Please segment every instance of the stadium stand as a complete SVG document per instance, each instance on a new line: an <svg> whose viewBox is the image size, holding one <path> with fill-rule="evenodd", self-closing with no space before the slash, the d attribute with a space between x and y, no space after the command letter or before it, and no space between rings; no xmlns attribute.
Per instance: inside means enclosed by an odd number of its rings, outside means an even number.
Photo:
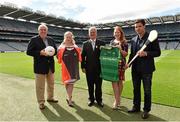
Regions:
<svg viewBox="0 0 180 122"><path fill-rule="evenodd" d="M180 49L180 41L175 43L177 43L178 44L174 44L176 45L174 49Z"/></svg>
<svg viewBox="0 0 180 122"><path fill-rule="evenodd" d="M8 45L15 49L19 51L23 51L26 50L26 46L22 45L21 42L7 42L7 46Z"/></svg>
<svg viewBox="0 0 180 122"><path fill-rule="evenodd" d="M160 42L160 46L161 50L165 50L167 46L166 47L167 43L165 42Z"/></svg>
<svg viewBox="0 0 180 122"><path fill-rule="evenodd" d="M38 32L37 29L40 23L47 23L49 30L48 34L56 40L57 46L62 42L63 38L63 34L67 31L73 32L77 44L80 45L88 39L88 28L91 26L96 26L98 29L98 38L108 43L113 39L113 28L117 25L122 27L128 41L135 35L134 26L135 20L120 21L111 23L99 24L95 24L93 25L85 23L75 22L71 20L67 20L62 17L57 17L54 15L46 15L44 12L40 11L33 12L30 8L17 8L15 4L10 4L4 5L0 4L0 52L13 51L25 51L27 47L29 41L31 37L37 35ZM178 14L173 16L171 15L159 17L154 17L145 19L146 21L146 28L149 32L154 29L159 32L159 36L160 46L162 50L168 49L180 49L180 14Z"/></svg>
<svg viewBox="0 0 180 122"><path fill-rule="evenodd" d="M1 52L10 51L18 51L12 47L6 44L8 43L5 41L0 41L0 50Z"/></svg>

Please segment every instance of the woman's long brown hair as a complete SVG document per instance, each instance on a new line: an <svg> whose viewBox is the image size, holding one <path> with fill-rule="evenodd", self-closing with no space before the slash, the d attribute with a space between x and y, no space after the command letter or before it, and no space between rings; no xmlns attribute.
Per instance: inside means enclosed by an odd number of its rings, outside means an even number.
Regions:
<svg viewBox="0 0 180 122"><path fill-rule="evenodd" d="M114 28L114 32L116 28L117 29L121 32L119 33L121 33L120 40L122 43L126 42L125 34L124 33L121 27L119 26L115 26Z"/></svg>

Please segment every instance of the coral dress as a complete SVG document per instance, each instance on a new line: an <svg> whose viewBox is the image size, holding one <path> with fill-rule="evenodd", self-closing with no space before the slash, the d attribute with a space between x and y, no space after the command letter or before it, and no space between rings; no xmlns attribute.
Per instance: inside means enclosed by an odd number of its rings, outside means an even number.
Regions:
<svg viewBox="0 0 180 122"><path fill-rule="evenodd" d="M82 59L81 58L81 49L79 47L75 46L71 47L61 47L59 48L57 56L58 56L58 63L61 63L62 65L62 80L63 84L72 84L78 80L80 79L79 72L79 61L80 63Z"/></svg>

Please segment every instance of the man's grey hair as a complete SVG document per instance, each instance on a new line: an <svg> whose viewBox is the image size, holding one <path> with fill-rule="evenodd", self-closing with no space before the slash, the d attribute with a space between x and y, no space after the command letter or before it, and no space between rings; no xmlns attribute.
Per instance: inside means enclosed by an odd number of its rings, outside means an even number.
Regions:
<svg viewBox="0 0 180 122"><path fill-rule="evenodd" d="M91 30L95 30L97 34L97 28L95 26L91 26L93 27L90 27L88 33L89 31L89 35Z"/></svg>
<svg viewBox="0 0 180 122"><path fill-rule="evenodd" d="M38 31L39 31L41 27L45 27L48 32L48 28L46 24L45 23L41 23L38 27Z"/></svg>

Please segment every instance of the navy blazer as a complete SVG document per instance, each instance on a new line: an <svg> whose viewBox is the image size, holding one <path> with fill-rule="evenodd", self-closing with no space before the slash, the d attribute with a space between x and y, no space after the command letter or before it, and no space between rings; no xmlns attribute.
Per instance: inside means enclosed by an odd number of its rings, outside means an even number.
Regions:
<svg viewBox="0 0 180 122"><path fill-rule="evenodd" d="M32 37L28 45L27 50L27 55L33 56L34 64L33 63L34 69L34 73L41 74L48 74L49 70L51 70L53 74L55 72L54 61L54 57L52 56L42 56L40 55L40 51L46 48L46 46L44 42L43 41L40 36L35 36L33 37ZM57 48L53 39L49 37L47 37L47 41L49 46L53 46L55 49L55 53L54 55L58 54L57 53Z"/></svg>
<svg viewBox="0 0 180 122"><path fill-rule="evenodd" d="M98 40L97 39L95 45L95 49L94 51L90 40L88 40L84 42L83 45L82 52L81 56L82 56L81 68L85 68L86 70L86 72L92 72L90 73L94 72L99 73L96 75L99 75L101 71L100 62L100 46L105 45L106 44L102 41Z"/></svg>
<svg viewBox="0 0 180 122"><path fill-rule="evenodd" d="M151 72L155 71L154 57L157 57L161 55L161 51L159 45L158 39L156 39L156 40L152 42L146 47L144 51L148 52L146 57L137 57L132 64L132 72L140 71L144 73L153 73ZM131 51L128 62L132 61L131 60L136 54L138 50L137 49L137 45L138 35L136 36L135 37L131 39ZM149 34L149 33L146 32L143 38L144 40L143 44L145 43L148 38ZM141 69L137 69L137 65L140 65L141 67ZM138 61L137 63L137 60L141 60L140 62Z"/></svg>

